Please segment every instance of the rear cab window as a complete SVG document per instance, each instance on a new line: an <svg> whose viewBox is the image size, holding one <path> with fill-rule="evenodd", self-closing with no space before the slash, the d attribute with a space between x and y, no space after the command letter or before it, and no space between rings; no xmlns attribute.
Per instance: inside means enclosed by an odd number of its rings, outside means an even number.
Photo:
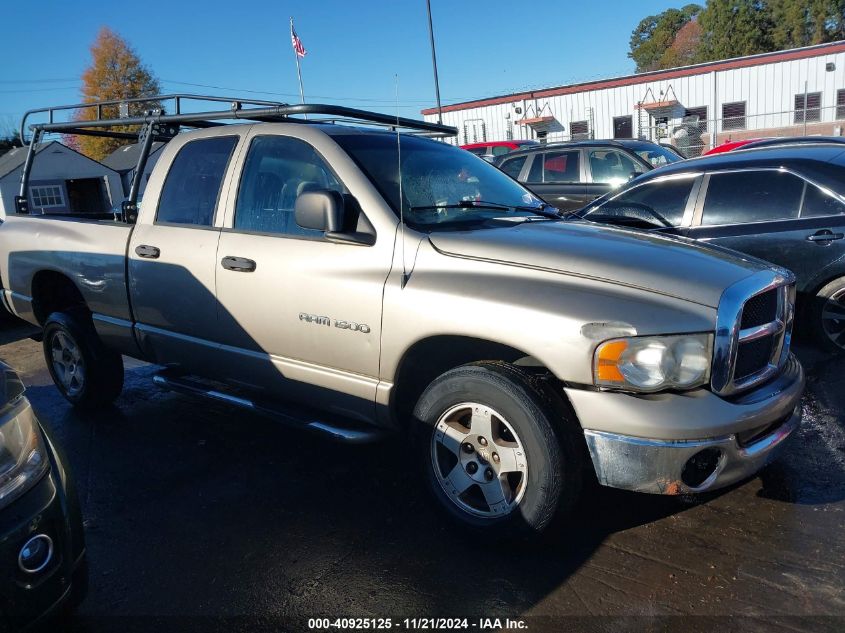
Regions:
<svg viewBox="0 0 845 633"><path fill-rule="evenodd" d="M230 158L239 139L239 136L221 136L187 142L179 151L168 171L158 204L155 223L190 225L201 227L212 227L223 180Z"/></svg>

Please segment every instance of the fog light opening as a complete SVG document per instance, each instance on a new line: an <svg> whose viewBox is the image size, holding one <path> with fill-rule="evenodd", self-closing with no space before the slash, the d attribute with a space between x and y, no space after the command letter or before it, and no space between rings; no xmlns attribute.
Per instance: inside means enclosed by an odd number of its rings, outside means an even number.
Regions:
<svg viewBox="0 0 845 633"><path fill-rule="evenodd" d="M24 544L19 553L18 558L18 564L20 569L26 573L38 573L47 567L52 559L53 553L53 542L51 538L44 534L40 534L31 538Z"/></svg>
<svg viewBox="0 0 845 633"><path fill-rule="evenodd" d="M716 473L722 458L722 453L721 449L715 448L707 448L693 455L685 464L681 474L681 478L684 484L693 489L701 487L709 479Z"/></svg>

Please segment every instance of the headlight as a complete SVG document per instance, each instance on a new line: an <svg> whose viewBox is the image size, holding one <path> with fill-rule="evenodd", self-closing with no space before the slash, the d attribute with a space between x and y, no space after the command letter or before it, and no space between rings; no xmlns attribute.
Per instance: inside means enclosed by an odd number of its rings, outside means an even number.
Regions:
<svg viewBox="0 0 845 633"><path fill-rule="evenodd" d="M40 479L48 467L48 459L39 428L30 408L26 407L17 415L0 424L0 511ZM4 402L0 403L0 410L8 409L9 405L20 397L23 392L21 382L13 371L0 367L0 379L4 383L0 389L0 397L4 397Z"/></svg>
<svg viewBox="0 0 845 633"><path fill-rule="evenodd" d="M650 336L613 339L601 343L596 350L594 360L594 379L597 386L644 392L653 392L668 389L689 389L708 383L712 353L712 334L692 334L673 336Z"/></svg>

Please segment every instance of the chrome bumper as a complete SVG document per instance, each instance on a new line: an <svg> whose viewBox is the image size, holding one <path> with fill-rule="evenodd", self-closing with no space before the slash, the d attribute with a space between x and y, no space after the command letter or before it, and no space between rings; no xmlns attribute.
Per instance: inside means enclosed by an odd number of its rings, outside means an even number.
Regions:
<svg viewBox="0 0 845 633"><path fill-rule="evenodd" d="M801 410L798 406L789 418L769 434L746 446L741 446L734 435L704 440L687 440L665 441L645 439L595 431L584 431L599 483L607 486L642 492L671 495L702 492L727 486L751 476L774 458L785 441L800 424ZM705 449L719 450L717 465L703 482L691 485L685 482L682 474L688 461Z"/></svg>
<svg viewBox="0 0 845 633"><path fill-rule="evenodd" d="M572 399L584 429L584 434L599 483L607 486L656 494L679 494L703 492L727 486L751 476L776 456L784 442L801 423L801 400L804 384L803 370L795 358L791 357L780 375L756 389L731 400L723 399L709 392L696 396L670 395L655 399L628 397L628 402L618 401L621 394L589 393L591 407L584 407L577 394ZM690 459L707 450L695 459L699 467L685 469ZM609 396L606 407L596 406L602 395ZM639 431L643 434L627 434L628 429ZM697 471L702 477L691 477L689 473ZM606 428L612 423L615 429Z"/></svg>

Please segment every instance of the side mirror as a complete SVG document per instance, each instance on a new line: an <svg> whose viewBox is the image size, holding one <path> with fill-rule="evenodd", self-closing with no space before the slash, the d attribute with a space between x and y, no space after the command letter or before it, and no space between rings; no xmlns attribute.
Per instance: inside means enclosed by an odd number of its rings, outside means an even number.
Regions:
<svg viewBox="0 0 845 633"><path fill-rule="evenodd" d="M342 195L336 191L324 189L304 192L297 197L294 210L296 224L303 228L323 231L329 233L339 232L343 230L344 222L344 203Z"/></svg>

